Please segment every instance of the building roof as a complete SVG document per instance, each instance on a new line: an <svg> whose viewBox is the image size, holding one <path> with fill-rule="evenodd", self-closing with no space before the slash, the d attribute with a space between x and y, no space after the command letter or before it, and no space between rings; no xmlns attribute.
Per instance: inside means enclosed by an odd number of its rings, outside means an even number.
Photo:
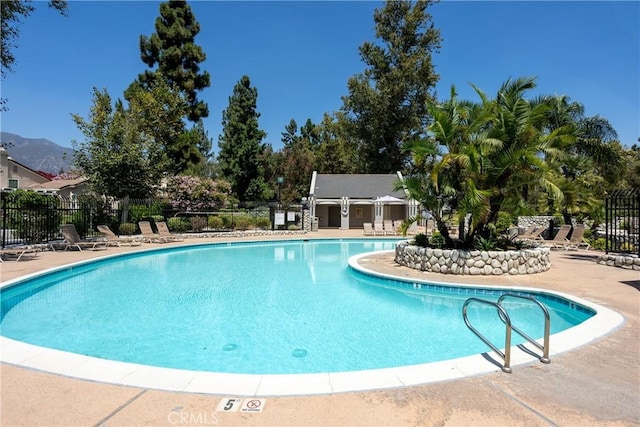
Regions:
<svg viewBox="0 0 640 427"><path fill-rule="evenodd" d="M313 197L325 199L338 199L342 197L346 197L360 199L373 199L379 197L389 195L401 199L406 199L406 195L402 190L398 191L393 191L394 187L400 178L397 174L317 174L315 182L315 188L311 190Z"/></svg>
<svg viewBox="0 0 640 427"><path fill-rule="evenodd" d="M52 180L44 183L38 184L32 184L27 188L34 190L58 190L66 188L74 188L86 182L88 179L84 177L74 179L66 180Z"/></svg>

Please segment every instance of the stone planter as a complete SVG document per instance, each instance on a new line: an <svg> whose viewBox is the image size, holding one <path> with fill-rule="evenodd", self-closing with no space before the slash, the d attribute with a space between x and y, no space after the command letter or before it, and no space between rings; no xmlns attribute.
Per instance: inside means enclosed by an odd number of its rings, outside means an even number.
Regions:
<svg viewBox="0 0 640 427"><path fill-rule="evenodd" d="M396 245L395 254L395 262L400 265L423 271L445 274L470 275L518 275L540 273L548 270L551 265L549 248L537 248L520 250L500 251L490 251L443 249L428 248L411 245L407 242L400 242Z"/></svg>

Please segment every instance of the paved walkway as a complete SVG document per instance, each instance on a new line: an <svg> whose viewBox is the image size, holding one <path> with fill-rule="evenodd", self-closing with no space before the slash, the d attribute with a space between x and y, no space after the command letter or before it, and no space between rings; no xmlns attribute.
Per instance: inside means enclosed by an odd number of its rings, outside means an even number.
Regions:
<svg viewBox="0 0 640 427"><path fill-rule="evenodd" d="M498 426L640 426L640 273L632 271L598 265L596 253L553 251L551 270L536 275L509 277L458 277L418 272L394 265L391 255L368 257L367 268L398 275L439 281L534 287L565 292L613 309L625 317L625 322L615 331L582 347L553 357L550 365L537 363L515 366L511 375L497 372L463 379L394 389L301 397L268 397L262 413L216 412L223 396L159 391L84 381L5 364L0 365L1 383L1 426L86 426L257 425L280 426ZM59 265L105 255L104 251L84 252L43 253L35 260L0 263L2 281ZM321 230L304 237L362 237L361 231ZM141 247L109 248L109 253L133 251Z"/></svg>

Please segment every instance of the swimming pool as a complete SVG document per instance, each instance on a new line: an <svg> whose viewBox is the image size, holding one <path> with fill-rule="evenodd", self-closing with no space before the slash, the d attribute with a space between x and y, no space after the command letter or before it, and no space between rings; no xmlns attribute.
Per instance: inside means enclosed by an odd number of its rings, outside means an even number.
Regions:
<svg viewBox="0 0 640 427"><path fill-rule="evenodd" d="M484 288L406 283L388 278L378 279L346 266L353 255L374 250L391 250L395 245L394 241L346 240L237 243L193 246L128 255L67 268L2 289L2 335L11 339L98 358L136 364L203 372L272 375L376 370L441 361L486 352L487 347L468 331L462 322L461 306L466 298L479 294L496 299L501 292ZM544 302L552 308L552 332L557 332L588 319L595 312L584 305L570 302L563 297L543 294ZM539 313L522 303L515 303L510 311L520 324L531 324L533 337L540 338L542 329ZM489 322L483 325L497 342L503 339L504 327L495 327ZM454 336L462 341L449 341Z"/></svg>

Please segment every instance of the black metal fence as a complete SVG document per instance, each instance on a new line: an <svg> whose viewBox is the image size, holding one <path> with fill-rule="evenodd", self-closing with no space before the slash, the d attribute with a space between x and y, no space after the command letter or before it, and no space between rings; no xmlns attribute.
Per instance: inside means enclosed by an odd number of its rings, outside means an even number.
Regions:
<svg viewBox="0 0 640 427"><path fill-rule="evenodd" d="M640 257L640 188L626 190L616 190L607 196L605 203L605 222L606 252L635 253Z"/></svg>
<svg viewBox="0 0 640 427"><path fill-rule="evenodd" d="M116 234L138 234L137 223L142 220L148 220L153 224L157 219L167 220L172 231L183 232L191 231L244 229L253 227L273 229L276 210L280 207L284 210L296 212L301 210L301 206L279 206L275 203L266 203L252 202L232 204L228 208L205 212L177 210L162 199L128 200L110 200L91 196L67 197L30 191L20 190L0 193L0 244L2 248L9 245L24 244L39 244L63 239L59 229L62 224L74 224L81 238L102 236L96 230L96 225L107 224ZM295 219L287 217L283 227L289 227L301 224L300 215L295 215Z"/></svg>

